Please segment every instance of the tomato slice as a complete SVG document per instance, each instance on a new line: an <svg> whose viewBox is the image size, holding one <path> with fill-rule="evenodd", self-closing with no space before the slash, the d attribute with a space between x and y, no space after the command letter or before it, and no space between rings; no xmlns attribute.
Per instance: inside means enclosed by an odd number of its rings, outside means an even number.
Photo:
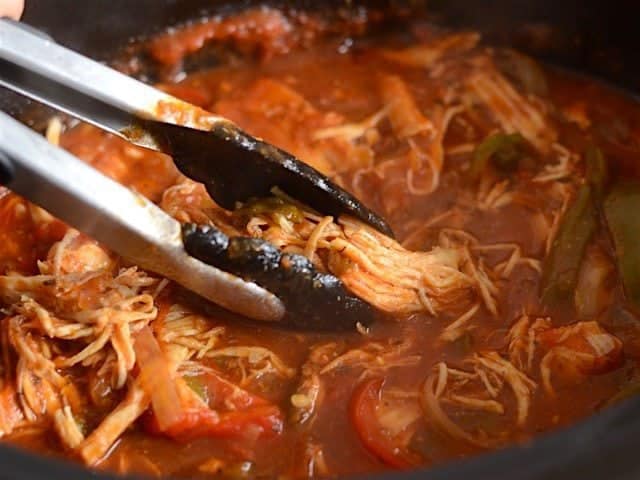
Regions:
<svg viewBox="0 0 640 480"><path fill-rule="evenodd" d="M382 399L381 396L384 379L374 379L363 382L357 389L351 399L350 410L350 418L365 448L389 466L399 469L407 469L419 465L420 461L415 454L407 451L406 446L399 436L392 436L387 433L378 420L378 407Z"/></svg>
<svg viewBox="0 0 640 480"><path fill-rule="evenodd" d="M152 415L147 427L149 431L158 434L162 434L177 440L184 441L205 437L216 437L225 438L251 436L259 437L275 435L282 430L282 416L280 410L275 406L269 405L240 411L219 413L214 410L206 408L189 408L184 410L179 420L164 429L159 428L156 417Z"/></svg>
<svg viewBox="0 0 640 480"><path fill-rule="evenodd" d="M241 388L211 372L197 378L207 403L185 400L183 395L181 415L174 422L161 428L155 412L150 413L146 426L149 431L156 434L163 434L175 439L184 441L202 437L267 437L280 433L283 428L282 413L279 408L264 399ZM194 391L180 378L179 387L190 391L191 395L200 395Z"/></svg>

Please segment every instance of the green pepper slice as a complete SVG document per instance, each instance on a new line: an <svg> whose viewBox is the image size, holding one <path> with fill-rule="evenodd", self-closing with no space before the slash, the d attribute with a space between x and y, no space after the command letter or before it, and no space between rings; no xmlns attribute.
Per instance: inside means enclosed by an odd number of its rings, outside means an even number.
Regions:
<svg viewBox="0 0 640 480"><path fill-rule="evenodd" d="M567 299L575 290L578 276L585 251L599 224L598 208L602 200L603 192L608 178L607 161L599 148L592 146L585 150L586 174L586 182L578 191L576 198L565 214L564 218L555 238L550 252L543 264L541 297L544 304L548 304Z"/></svg>
<svg viewBox="0 0 640 480"><path fill-rule="evenodd" d="M604 204L604 215L614 244L618 269L627 299L634 310L640 311L640 182L624 182L616 184L606 198Z"/></svg>
<svg viewBox="0 0 640 480"><path fill-rule="evenodd" d="M490 160L496 168L502 171L507 172L515 170L522 155L521 148L525 139L519 133L509 134L499 133L488 137L479 144L476 148L470 165L469 176L472 181L477 181L482 173L488 167Z"/></svg>
<svg viewBox="0 0 640 480"><path fill-rule="evenodd" d="M551 250L543 264L542 285L542 301L545 305L566 299L574 292L581 263L587 246L597 227L597 218L593 198L593 188L588 182L579 189L576 198L565 214L564 218L552 245Z"/></svg>
<svg viewBox="0 0 640 480"><path fill-rule="evenodd" d="M236 213L240 215L253 216L264 214L271 214L280 215L294 223L298 223L304 220L304 214L297 206L293 205L278 197L267 197L263 198L253 198L247 201Z"/></svg>
<svg viewBox="0 0 640 480"><path fill-rule="evenodd" d="M593 188L595 197L599 201L602 197L604 188L608 178L608 174L606 160L601 150L594 146L590 146L585 150L586 172L586 178Z"/></svg>

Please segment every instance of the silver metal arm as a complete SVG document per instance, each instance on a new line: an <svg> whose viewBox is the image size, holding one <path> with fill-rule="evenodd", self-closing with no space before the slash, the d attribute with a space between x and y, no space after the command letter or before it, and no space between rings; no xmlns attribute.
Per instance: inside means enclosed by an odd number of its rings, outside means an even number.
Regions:
<svg viewBox="0 0 640 480"><path fill-rule="evenodd" d="M136 125L136 117L176 124L173 116L161 116L158 111L159 104L169 104L185 112L191 112L191 116L200 118L201 123L206 116L208 129L224 119L196 107L62 46L31 27L5 18L0 18L0 85L117 135L139 145L157 150L162 150L153 137L141 131L142 135L132 134L130 129ZM180 125L198 128L203 126L187 122ZM190 115L182 115L183 120Z"/></svg>
<svg viewBox="0 0 640 480"><path fill-rule="evenodd" d="M67 223L99 241L130 262L175 281L190 290L230 310L258 320L277 321L283 317L285 309L280 300L268 291L252 283L194 259L185 252L181 238L181 225L147 199L118 184L63 150L51 145L42 137L0 111L0 150L9 158L10 167L8 187Z"/></svg>
<svg viewBox="0 0 640 480"><path fill-rule="evenodd" d="M146 112L150 115L159 101L177 100L171 96L68 49L17 22L6 19L0 19L0 58L31 72L47 78L84 94L106 104L131 114ZM46 103L49 99L42 98ZM119 127L114 125L115 130Z"/></svg>

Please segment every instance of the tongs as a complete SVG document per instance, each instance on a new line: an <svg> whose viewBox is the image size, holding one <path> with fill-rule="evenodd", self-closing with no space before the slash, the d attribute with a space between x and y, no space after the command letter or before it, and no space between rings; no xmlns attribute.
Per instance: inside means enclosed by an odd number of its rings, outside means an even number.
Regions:
<svg viewBox="0 0 640 480"><path fill-rule="evenodd" d="M230 209L251 198L267 196L276 187L320 212L336 216L348 214L387 234L392 232L383 220L327 178L291 155L244 132L235 124L142 83L59 45L42 33L8 19L0 19L0 84L141 146L170 154L183 174L204 184L212 198L222 207ZM279 322L288 315L281 298L256 284L204 263L186 253L182 240L182 226L146 199L110 180L69 154L53 146L6 115L0 113L0 153L4 152L1 171L5 185L83 232L95 238L131 262L171 279L221 306L254 319ZM341 300L333 306L335 316L344 308L352 326L356 317L369 309L340 289Z"/></svg>

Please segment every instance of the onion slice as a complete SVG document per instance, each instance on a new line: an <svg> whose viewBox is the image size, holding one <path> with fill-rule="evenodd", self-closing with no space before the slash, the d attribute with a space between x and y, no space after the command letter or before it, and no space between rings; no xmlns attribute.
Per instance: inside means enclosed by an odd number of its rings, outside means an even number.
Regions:
<svg viewBox="0 0 640 480"><path fill-rule="evenodd" d="M138 378L143 389L150 395L152 407L160 430L165 430L179 422L184 414L172 371L166 358L150 328L146 325L136 334L134 346L138 365L140 370Z"/></svg>

